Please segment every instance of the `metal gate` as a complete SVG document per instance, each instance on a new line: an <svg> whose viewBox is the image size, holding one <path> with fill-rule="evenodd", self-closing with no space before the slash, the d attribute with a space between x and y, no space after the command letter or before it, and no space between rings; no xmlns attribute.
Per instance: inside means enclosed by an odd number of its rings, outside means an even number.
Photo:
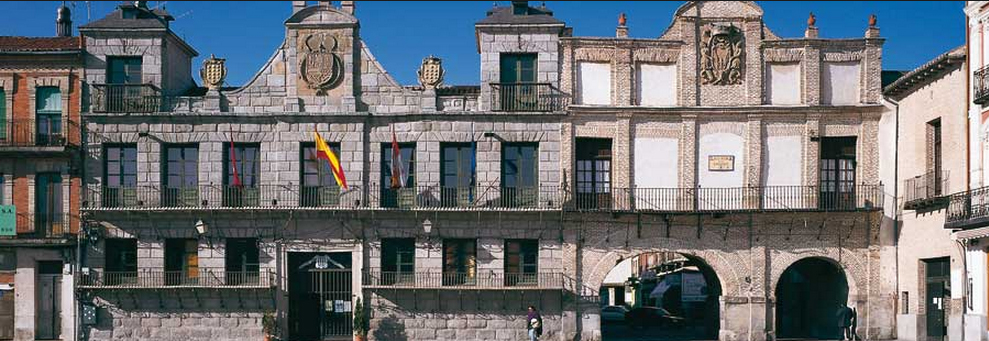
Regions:
<svg viewBox="0 0 989 341"><path fill-rule="evenodd" d="M926 278L926 287L925 291L926 295L926 325L928 340L943 340L946 333L946 323L945 318L946 306L950 297L948 289L950 278L950 263L948 258L943 258L925 262Z"/></svg>
<svg viewBox="0 0 989 341"><path fill-rule="evenodd" d="M320 334L323 340L345 337L350 338L353 334L352 327L353 306L352 287L352 269L313 269L308 271L308 275L312 296L318 299L320 307Z"/></svg>
<svg viewBox="0 0 989 341"><path fill-rule="evenodd" d="M0 290L0 339L13 339L14 335L14 303L15 292L12 288L11 290Z"/></svg>
<svg viewBox="0 0 989 341"><path fill-rule="evenodd" d="M36 339L47 340L52 340L57 339L61 333L60 326L61 326L60 315L61 311L60 300L60 290L62 275L43 274L39 275L37 299Z"/></svg>

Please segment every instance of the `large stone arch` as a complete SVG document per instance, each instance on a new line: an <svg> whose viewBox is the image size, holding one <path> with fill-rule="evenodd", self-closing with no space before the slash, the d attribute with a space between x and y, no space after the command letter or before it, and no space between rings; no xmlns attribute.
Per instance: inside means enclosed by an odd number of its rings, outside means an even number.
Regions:
<svg viewBox="0 0 989 341"><path fill-rule="evenodd" d="M848 296L850 301L858 302L863 301L867 298L867 291L859 286L867 282L867 272L868 266L862 259L868 259L868 256L846 250L840 251L833 248L828 249L817 249L798 252L774 251L770 257L771 262L769 277L771 281L766 289L768 297L775 301L776 288L784 272L794 264L802 260L812 258L824 260L837 266L844 272L848 287Z"/></svg>

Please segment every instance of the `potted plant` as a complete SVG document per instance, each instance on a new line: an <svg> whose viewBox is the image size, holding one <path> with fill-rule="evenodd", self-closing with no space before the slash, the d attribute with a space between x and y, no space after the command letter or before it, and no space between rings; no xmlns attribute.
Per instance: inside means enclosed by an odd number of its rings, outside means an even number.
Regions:
<svg viewBox="0 0 989 341"><path fill-rule="evenodd" d="M272 311L266 311L263 316L262 320L262 324L264 336L264 341L270 341L275 340L276 334L277 323L275 315Z"/></svg>
<svg viewBox="0 0 989 341"><path fill-rule="evenodd" d="M360 297L358 297L355 304L353 321L354 339L356 341L366 341L367 333L369 329L369 323L366 308Z"/></svg>

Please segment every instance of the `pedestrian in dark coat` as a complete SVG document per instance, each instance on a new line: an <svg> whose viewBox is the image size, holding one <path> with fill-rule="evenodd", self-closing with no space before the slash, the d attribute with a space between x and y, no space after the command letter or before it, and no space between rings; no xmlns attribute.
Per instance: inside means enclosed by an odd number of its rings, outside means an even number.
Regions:
<svg viewBox="0 0 989 341"><path fill-rule="evenodd" d="M541 316L534 306L529 306L526 320L528 335L530 341L538 341L538 338L541 337L543 330L543 322Z"/></svg>
<svg viewBox="0 0 989 341"><path fill-rule="evenodd" d="M836 313L841 334L842 340L853 340L853 337L851 329L853 316L854 312L848 307L844 303L840 303L837 313Z"/></svg>

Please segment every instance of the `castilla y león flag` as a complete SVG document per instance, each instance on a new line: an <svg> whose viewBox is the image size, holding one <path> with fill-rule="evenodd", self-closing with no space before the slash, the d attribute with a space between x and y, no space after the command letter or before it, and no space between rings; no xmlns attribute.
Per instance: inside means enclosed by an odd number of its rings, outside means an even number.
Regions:
<svg viewBox="0 0 989 341"><path fill-rule="evenodd" d="M316 154L317 158L327 160L330 166L333 175L337 183L342 189L347 190L348 188L345 175L341 166L339 160L326 143L320 136L318 132L314 131L316 150Z"/></svg>

